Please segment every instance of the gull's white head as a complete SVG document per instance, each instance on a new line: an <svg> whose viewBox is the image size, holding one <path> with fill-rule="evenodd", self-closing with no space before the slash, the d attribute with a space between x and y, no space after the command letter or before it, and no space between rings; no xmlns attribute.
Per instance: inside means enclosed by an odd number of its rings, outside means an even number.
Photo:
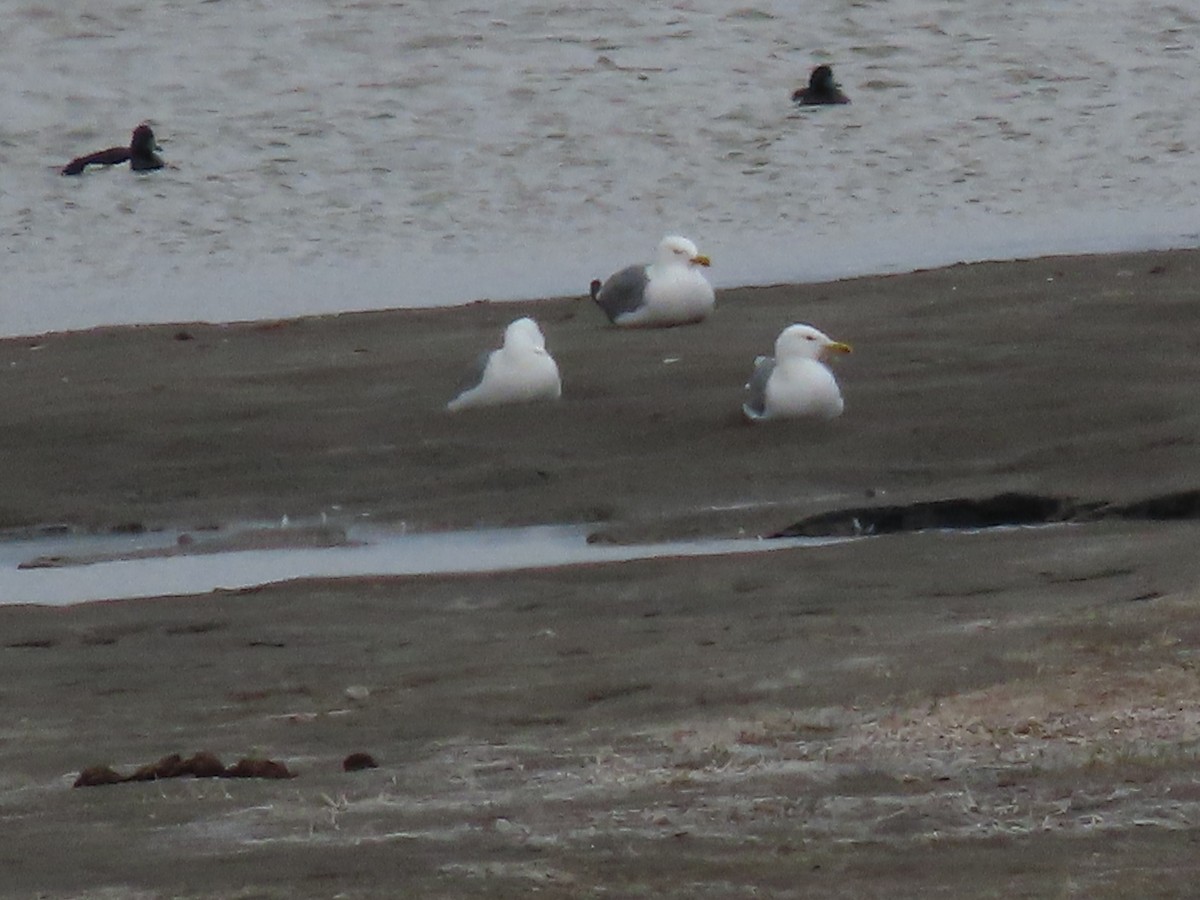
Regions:
<svg viewBox="0 0 1200 900"><path fill-rule="evenodd" d="M832 339L818 329L806 324L794 324L784 329L777 338L775 346L775 355L777 360L797 359L807 359L822 360L832 353L850 353L852 348L848 345Z"/></svg>
<svg viewBox="0 0 1200 900"><path fill-rule="evenodd" d="M684 237L676 235L667 235L661 242L658 249L657 262L661 264L670 264L697 265L707 267L711 264L708 256L700 254L695 244L690 240Z"/></svg>
<svg viewBox="0 0 1200 900"><path fill-rule="evenodd" d="M545 350L545 338L540 328L534 319L526 316L513 321L505 329L504 343L505 347L540 350Z"/></svg>

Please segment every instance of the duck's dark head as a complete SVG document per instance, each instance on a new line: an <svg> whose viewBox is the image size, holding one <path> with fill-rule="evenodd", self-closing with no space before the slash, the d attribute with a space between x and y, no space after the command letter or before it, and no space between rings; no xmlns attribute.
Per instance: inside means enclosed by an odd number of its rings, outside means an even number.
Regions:
<svg viewBox="0 0 1200 900"><path fill-rule="evenodd" d="M132 154L148 155L160 150L153 132L149 125L144 123L137 126L132 133L130 148Z"/></svg>
<svg viewBox="0 0 1200 900"><path fill-rule="evenodd" d="M830 66L826 64L822 64L815 67L810 74L809 85L810 90L819 93L831 93L838 90L838 85L835 83L832 70Z"/></svg>

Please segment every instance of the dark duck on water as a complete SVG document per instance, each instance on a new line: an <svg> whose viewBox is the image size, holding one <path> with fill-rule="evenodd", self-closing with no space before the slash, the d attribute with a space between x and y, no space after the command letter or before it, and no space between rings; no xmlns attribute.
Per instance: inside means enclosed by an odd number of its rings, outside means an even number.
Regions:
<svg viewBox="0 0 1200 900"><path fill-rule="evenodd" d="M813 68L807 87L798 89L792 95L793 101L801 105L822 105L847 104L851 101L841 90L840 86L835 82L831 67L825 64Z"/></svg>
<svg viewBox="0 0 1200 900"><path fill-rule="evenodd" d="M113 147L71 160L62 170L63 175L79 175L90 165L115 165L129 161L132 171L149 171L163 168L164 162L155 154L159 149L152 129L144 123L134 128L129 147Z"/></svg>

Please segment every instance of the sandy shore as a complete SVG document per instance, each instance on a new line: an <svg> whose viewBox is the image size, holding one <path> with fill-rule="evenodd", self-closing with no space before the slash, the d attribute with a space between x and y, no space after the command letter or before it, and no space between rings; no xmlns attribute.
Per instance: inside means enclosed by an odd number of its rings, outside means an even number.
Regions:
<svg viewBox="0 0 1200 900"><path fill-rule="evenodd" d="M0 526L11 534L58 524L84 529L201 528L252 521L362 518L424 530L484 525L583 522L602 540L773 533L809 515L843 509L1018 492L1104 504L1174 496L1179 518L1123 519L978 534L905 533L815 549L465 577L378 578L296 583L205 596L50 608L0 607L2 896L583 896L1160 896L1184 894L1197 879L1200 559L1188 498L1200 485L1200 251L961 266L894 277L721 292L716 317L697 328L617 332L582 298L237 325L125 328L1 341ZM808 321L856 348L837 365L848 411L829 426L744 426L737 413L751 362L792 321ZM470 360L517 314L537 316L564 375L561 403L447 415L441 409ZM127 772L168 752L278 758L298 776L288 781L182 779L72 790L82 767L105 763ZM343 756L369 751L380 768L344 774Z"/></svg>

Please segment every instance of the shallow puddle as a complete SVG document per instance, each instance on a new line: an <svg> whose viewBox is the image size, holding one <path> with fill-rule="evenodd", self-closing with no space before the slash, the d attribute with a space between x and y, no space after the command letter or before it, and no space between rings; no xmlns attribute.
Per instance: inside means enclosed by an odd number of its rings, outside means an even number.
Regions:
<svg viewBox="0 0 1200 900"><path fill-rule="evenodd" d="M695 540L629 545L590 543L584 526L535 526L531 527L411 534L364 528L336 529L250 529L240 535L223 533L199 539L170 532L96 536L67 535L0 542L0 605L31 604L60 606L99 600L207 593L218 589L237 589L296 579L467 573L614 562L654 558L723 555L825 545L835 541L828 538L730 539ZM321 546L312 546L314 532L327 535Z"/></svg>

